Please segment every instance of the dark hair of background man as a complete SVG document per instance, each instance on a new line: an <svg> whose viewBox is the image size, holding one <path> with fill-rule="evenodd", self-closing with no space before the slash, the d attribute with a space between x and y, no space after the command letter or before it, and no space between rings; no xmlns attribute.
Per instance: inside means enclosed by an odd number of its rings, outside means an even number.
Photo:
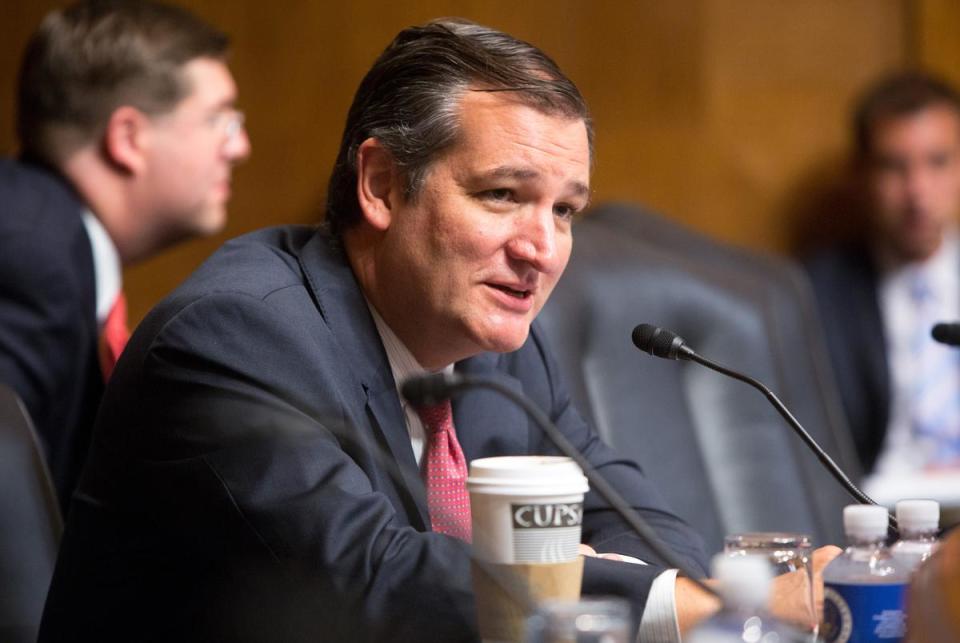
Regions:
<svg viewBox="0 0 960 643"><path fill-rule="evenodd" d="M128 104L148 114L160 114L170 109L191 90L182 76L182 66L195 58L225 59L230 41L226 35L178 7L158 4L147 0L91 0L49 14L28 43L20 70L16 126L23 158L53 166L77 147L97 137L104 128L111 113L119 106Z"/></svg>
<svg viewBox="0 0 960 643"><path fill-rule="evenodd" d="M871 156L873 129L879 122L887 119L908 116L933 106L946 106L960 114L960 95L946 82L928 73L917 70L908 70L894 73L882 79L868 90L860 99L854 112L852 130L855 157L858 163L869 162Z"/></svg>

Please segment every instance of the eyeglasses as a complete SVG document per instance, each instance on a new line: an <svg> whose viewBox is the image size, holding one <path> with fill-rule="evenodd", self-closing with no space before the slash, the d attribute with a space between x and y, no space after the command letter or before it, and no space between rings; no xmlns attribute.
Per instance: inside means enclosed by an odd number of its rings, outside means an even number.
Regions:
<svg viewBox="0 0 960 643"><path fill-rule="evenodd" d="M224 134L227 140L231 140L240 134L245 124L245 113L239 110L233 109L227 114L227 122L224 128Z"/></svg>
<svg viewBox="0 0 960 643"><path fill-rule="evenodd" d="M209 117L209 125L219 131L222 135L225 143L232 141L241 134L245 123L245 115L242 111L230 108L219 111Z"/></svg>

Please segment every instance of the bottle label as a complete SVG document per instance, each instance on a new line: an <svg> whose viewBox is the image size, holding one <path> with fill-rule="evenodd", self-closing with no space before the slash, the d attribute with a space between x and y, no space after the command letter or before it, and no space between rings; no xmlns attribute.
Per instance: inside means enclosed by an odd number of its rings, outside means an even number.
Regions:
<svg viewBox="0 0 960 643"><path fill-rule="evenodd" d="M906 624L904 608L906 584L849 584L825 583L824 592L823 622L819 633L827 643L895 643L901 641L905 634Z"/></svg>

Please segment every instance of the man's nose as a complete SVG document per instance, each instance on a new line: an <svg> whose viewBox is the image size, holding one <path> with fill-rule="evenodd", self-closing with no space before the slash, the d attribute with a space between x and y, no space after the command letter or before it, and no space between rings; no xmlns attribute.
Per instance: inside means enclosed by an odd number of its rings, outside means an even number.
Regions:
<svg viewBox="0 0 960 643"><path fill-rule="evenodd" d="M224 143L224 153L228 159L234 162L239 162L244 160L250 156L251 150L251 143L244 123L242 120L235 124L233 128L228 129L226 139Z"/></svg>
<svg viewBox="0 0 960 643"><path fill-rule="evenodd" d="M913 166L909 168L906 174L906 186L908 194L913 202L925 201L925 195L929 189L932 177L932 173L926 168Z"/></svg>
<svg viewBox="0 0 960 643"><path fill-rule="evenodd" d="M557 222L551 206L536 206L518 220L515 234L507 246L511 257L531 264L539 270L544 272L549 271L558 256Z"/></svg>

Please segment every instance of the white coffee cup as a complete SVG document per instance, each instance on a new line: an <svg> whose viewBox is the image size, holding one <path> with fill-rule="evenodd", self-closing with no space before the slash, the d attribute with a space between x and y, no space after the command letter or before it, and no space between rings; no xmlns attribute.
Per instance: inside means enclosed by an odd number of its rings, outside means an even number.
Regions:
<svg viewBox="0 0 960 643"><path fill-rule="evenodd" d="M589 486L578 465L571 458L555 456L505 456L471 461L467 485L470 494L474 552L480 558L488 562L508 564L569 562L578 558L583 514L583 498Z"/></svg>

